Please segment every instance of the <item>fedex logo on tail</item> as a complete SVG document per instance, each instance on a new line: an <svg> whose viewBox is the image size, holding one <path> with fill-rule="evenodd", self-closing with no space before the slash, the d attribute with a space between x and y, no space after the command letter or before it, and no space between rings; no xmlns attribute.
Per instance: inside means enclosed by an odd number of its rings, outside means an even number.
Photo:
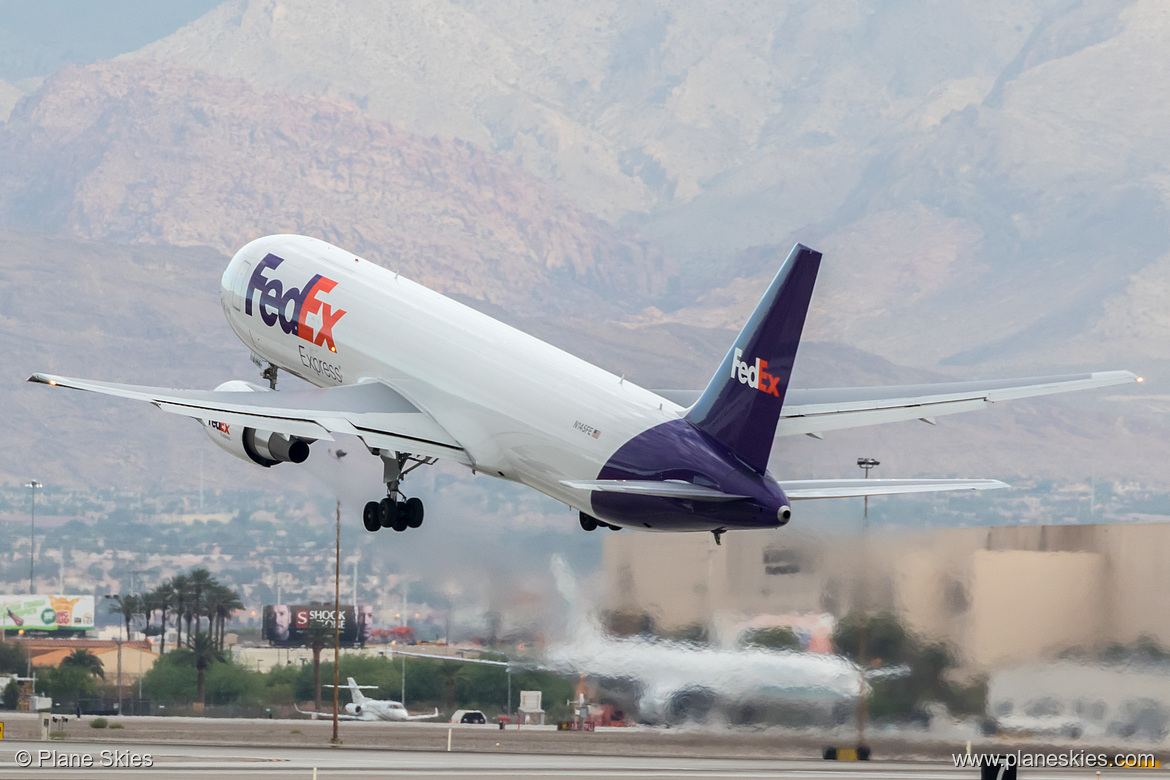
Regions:
<svg viewBox="0 0 1170 780"><path fill-rule="evenodd" d="M330 351L336 352L332 331L337 322L346 314L345 310L335 309L318 296L331 292L338 282L317 274L313 276L303 288L291 287L286 291L281 280L268 278L264 272L277 268L285 260L269 252L252 273L245 295L245 314L253 315L253 293L258 295L259 315L266 326L274 326L278 322L284 332L293 335L318 346L326 345ZM315 329L307 323L308 316L320 314L320 325Z"/></svg>
<svg viewBox="0 0 1170 780"><path fill-rule="evenodd" d="M768 362L757 357L752 365L741 360L743 352L741 348L735 348L731 369L731 377L752 388L780 398L778 386L781 377L771 375L767 372Z"/></svg>

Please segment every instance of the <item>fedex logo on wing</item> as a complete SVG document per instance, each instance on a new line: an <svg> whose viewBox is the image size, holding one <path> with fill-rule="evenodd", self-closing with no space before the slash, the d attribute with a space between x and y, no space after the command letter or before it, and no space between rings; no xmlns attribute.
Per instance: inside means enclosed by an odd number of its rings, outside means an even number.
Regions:
<svg viewBox="0 0 1170 780"><path fill-rule="evenodd" d="M743 350L735 347L731 370L731 377L752 388L780 398L778 386L781 377L773 376L767 372L768 362L757 357L752 365L741 360Z"/></svg>
<svg viewBox="0 0 1170 780"><path fill-rule="evenodd" d="M337 285L336 281L316 274L300 289L291 287L286 291L281 280L268 278L264 272L277 268L285 260L269 252L252 273L245 295L245 314L252 315L254 293L258 295L259 314L264 324L271 327L278 323L283 331L318 346L326 345L330 351L336 352L332 331L337 322L346 314L345 310L335 309L328 303L321 300L319 296L330 292ZM310 315L320 315L320 325L315 329L306 322Z"/></svg>

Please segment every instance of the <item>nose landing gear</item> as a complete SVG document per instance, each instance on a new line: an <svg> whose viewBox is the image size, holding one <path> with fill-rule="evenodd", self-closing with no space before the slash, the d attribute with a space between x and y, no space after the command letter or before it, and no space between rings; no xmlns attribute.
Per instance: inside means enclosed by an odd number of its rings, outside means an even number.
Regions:
<svg viewBox="0 0 1170 780"><path fill-rule="evenodd" d="M363 509L363 524L367 531L375 532L382 528L392 528L397 532L420 527L424 519L424 506L422 500L416 497L405 498L400 490L400 483L407 473L422 465L429 465L435 462L436 458L420 458L407 453L390 453L378 452L384 463L384 478L387 488L387 496L380 501L369 501Z"/></svg>

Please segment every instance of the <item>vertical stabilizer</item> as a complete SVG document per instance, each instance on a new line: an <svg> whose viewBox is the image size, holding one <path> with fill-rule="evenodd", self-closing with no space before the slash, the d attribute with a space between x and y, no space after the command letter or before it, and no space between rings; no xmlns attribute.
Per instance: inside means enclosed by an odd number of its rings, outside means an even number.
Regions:
<svg viewBox="0 0 1170 780"><path fill-rule="evenodd" d="M720 368L686 418L693 425L725 446L743 462L762 473L766 468L822 254L798 243L786 259L767 291L734 343Z"/></svg>
<svg viewBox="0 0 1170 780"><path fill-rule="evenodd" d="M356 682L353 677L348 677L347 680L348 687L350 691L353 704L359 704L364 703L367 699Z"/></svg>

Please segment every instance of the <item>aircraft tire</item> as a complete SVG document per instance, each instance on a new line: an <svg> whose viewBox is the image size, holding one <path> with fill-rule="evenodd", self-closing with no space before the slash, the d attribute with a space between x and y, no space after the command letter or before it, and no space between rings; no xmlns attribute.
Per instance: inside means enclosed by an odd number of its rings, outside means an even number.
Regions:
<svg viewBox="0 0 1170 780"><path fill-rule="evenodd" d="M394 519L392 521L391 526L397 532L404 532L409 526L409 518L407 509L408 505L407 502L397 502Z"/></svg>
<svg viewBox="0 0 1170 780"><path fill-rule="evenodd" d="M405 503L405 513L407 520L408 527L413 528L417 528L422 525L424 518L424 505L421 499L415 497L411 497Z"/></svg>
<svg viewBox="0 0 1170 780"><path fill-rule="evenodd" d="M598 527L598 521L594 518L582 512L580 514L580 524L583 530L588 531L595 531Z"/></svg>
<svg viewBox="0 0 1170 780"><path fill-rule="evenodd" d="M382 528L388 528L393 527L398 514L398 503L387 496L379 502L379 520Z"/></svg>
<svg viewBox="0 0 1170 780"><path fill-rule="evenodd" d="M363 511L363 524L366 530L370 532L375 532L381 529L380 507L378 502L372 501L366 504Z"/></svg>

